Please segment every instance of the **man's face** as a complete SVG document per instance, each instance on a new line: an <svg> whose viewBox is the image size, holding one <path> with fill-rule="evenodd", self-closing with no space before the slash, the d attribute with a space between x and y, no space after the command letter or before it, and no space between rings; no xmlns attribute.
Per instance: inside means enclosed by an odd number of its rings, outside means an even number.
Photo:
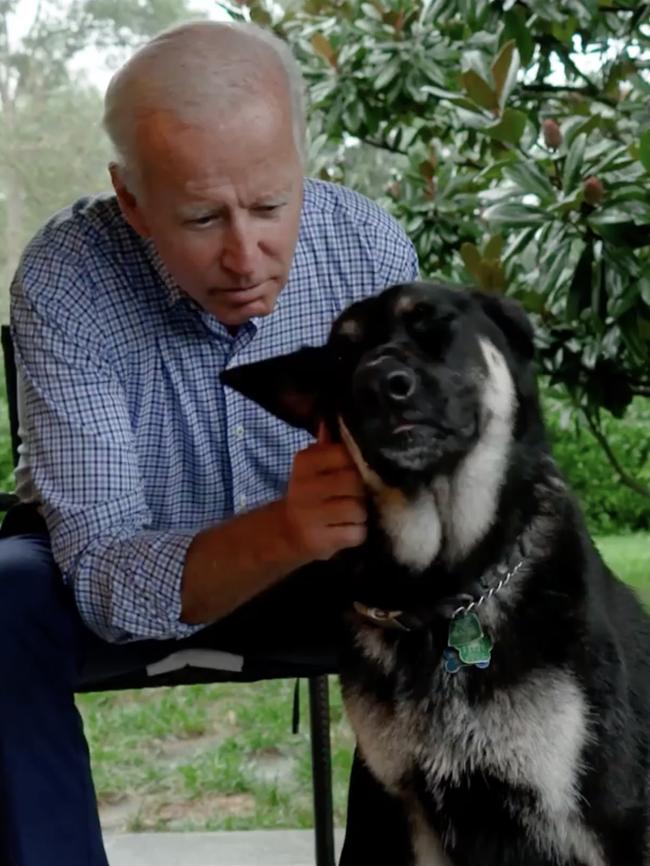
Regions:
<svg viewBox="0 0 650 866"><path fill-rule="evenodd" d="M183 291L221 322L230 327L241 325L252 317L270 314L288 277L299 230L303 183L302 164L295 146L289 109L282 100L269 99L238 110L233 117L190 126L166 114L150 115L138 128L137 148L140 180L136 196L115 184L125 217L140 235L151 238L165 266Z"/></svg>

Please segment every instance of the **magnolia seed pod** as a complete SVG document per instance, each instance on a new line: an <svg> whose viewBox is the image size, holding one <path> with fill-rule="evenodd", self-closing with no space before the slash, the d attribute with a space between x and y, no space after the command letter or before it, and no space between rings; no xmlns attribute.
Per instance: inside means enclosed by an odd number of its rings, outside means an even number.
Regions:
<svg viewBox="0 0 650 866"><path fill-rule="evenodd" d="M556 150L559 148L562 143L562 134L558 124L555 120L549 118L542 121L542 133L545 144L549 149Z"/></svg>
<svg viewBox="0 0 650 866"><path fill-rule="evenodd" d="M583 191L584 201L593 206L600 204L603 200L605 192L602 182L597 176L590 176L583 181Z"/></svg>

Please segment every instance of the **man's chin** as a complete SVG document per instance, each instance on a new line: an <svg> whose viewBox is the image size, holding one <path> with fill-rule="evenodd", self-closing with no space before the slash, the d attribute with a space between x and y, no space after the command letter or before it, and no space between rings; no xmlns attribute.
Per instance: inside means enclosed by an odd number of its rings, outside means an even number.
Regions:
<svg viewBox="0 0 650 866"><path fill-rule="evenodd" d="M239 305L231 304L212 303L206 306L207 311L211 313L214 317L224 325L228 327L235 327L243 325L251 319L257 317L263 317L272 313L276 305L277 297L256 299Z"/></svg>

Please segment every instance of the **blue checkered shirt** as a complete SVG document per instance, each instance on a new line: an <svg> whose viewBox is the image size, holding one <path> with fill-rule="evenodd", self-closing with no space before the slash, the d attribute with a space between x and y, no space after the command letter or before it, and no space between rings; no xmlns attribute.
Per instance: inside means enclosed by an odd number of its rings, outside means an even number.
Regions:
<svg viewBox="0 0 650 866"><path fill-rule="evenodd" d="M27 247L12 288L12 324L21 384L21 431L25 443L16 482L23 498L38 501L50 533L54 558L74 592L83 620L100 636L115 643L144 638L184 638L201 627L180 623L182 573L188 545L201 529L283 495L294 453L309 443L308 433L295 430L219 383L222 370L325 341L331 322L346 306L390 284L416 278L417 262L413 247L395 221L369 200L344 188L318 181L306 180L299 237L289 279L271 316L252 319L233 336L213 316L198 308L171 280L151 243L137 236L122 218L114 197L85 199L54 217Z"/></svg>

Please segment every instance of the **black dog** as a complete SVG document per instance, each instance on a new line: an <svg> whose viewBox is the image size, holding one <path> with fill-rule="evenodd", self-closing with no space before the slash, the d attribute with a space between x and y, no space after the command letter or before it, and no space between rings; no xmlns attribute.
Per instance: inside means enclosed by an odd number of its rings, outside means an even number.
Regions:
<svg viewBox="0 0 650 866"><path fill-rule="evenodd" d="M338 557L349 590L348 639L340 667L344 700L365 764L388 793L402 804L410 829L402 851L392 857L390 866L643 866L648 858L650 706L650 621L633 594L607 570L589 537L579 511L550 455L536 391L531 324L515 302L440 285L421 283L397 286L347 309L334 324L328 344L227 372L223 380L288 422L314 431L320 417L346 442L368 486L371 515L367 543Z"/></svg>

